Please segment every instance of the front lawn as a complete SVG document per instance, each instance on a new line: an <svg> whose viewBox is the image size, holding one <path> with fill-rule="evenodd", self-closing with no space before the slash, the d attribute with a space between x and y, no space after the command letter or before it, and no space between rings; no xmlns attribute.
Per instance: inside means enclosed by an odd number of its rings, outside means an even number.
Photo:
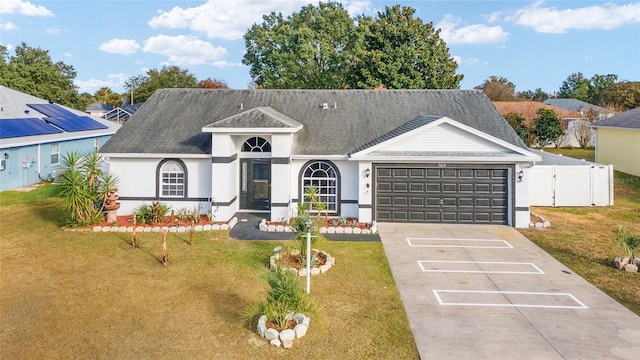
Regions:
<svg viewBox="0 0 640 360"><path fill-rule="evenodd" d="M274 348L241 320L246 303L263 299L268 284L260 277L275 246L289 243L284 241L239 241L228 238L228 232L197 232L195 246L189 246L189 234L170 233L167 238L170 264L163 266L160 233L138 233L140 248L131 248L129 233L97 233L60 230L64 220L54 184L25 193L0 192L0 356L5 359L77 358L82 359L212 359L298 359L302 358L355 359L415 359L419 357L399 294L393 280L381 243L325 242L316 246L336 257L336 265L329 272L313 277L311 287L313 299L320 308L316 317L312 317L309 333L290 349Z"/></svg>
<svg viewBox="0 0 640 360"><path fill-rule="evenodd" d="M523 234L557 259L597 287L640 316L640 273L630 273L615 269L612 265L613 259L624 254L621 248L615 243L613 231L619 224L630 230L636 235L640 235L640 178L620 172L614 172L614 206L606 207L573 207L551 208L536 207L531 210L549 220L552 225L549 230L523 229ZM549 149L552 152L592 161L594 157L594 149L575 149Z"/></svg>

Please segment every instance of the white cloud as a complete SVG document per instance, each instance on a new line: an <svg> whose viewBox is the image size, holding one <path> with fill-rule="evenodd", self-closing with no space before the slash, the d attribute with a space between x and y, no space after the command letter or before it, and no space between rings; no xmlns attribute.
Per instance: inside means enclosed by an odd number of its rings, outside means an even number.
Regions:
<svg viewBox="0 0 640 360"><path fill-rule="evenodd" d="M55 28L47 28L45 31L45 33L52 36L59 35L63 32L63 29Z"/></svg>
<svg viewBox="0 0 640 360"><path fill-rule="evenodd" d="M125 81L129 79L130 76L122 73L116 74L111 74L107 76L107 80L101 80L92 78L88 80L74 80L74 84L78 87L78 92L80 93L87 92L92 94L99 89L103 87L108 87L115 91L119 88L123 87Z"/></svg>
<svg viewBox="0 0 640 360"><path fill-rule="evenodd" d="M249 0L210 0L202 5L184 8L177 6L168 11L159 10L157 15L151 19L147 24L153 28L185 29L206 34L209 38L219 38L227 40L239 40L253 24L262 22L262 16L273 11L277 13L281 12L285 16L298 11L304 6L308 5L312 1L306 0L265 0L261 1Z"/></svg>
<svg viewBox="0 0 640 360"><path fill-rule="evenodd" d="M73 56L71 53L67 52L65 52L64 55L65 57L72 58Z"/></svg>
<svg viewBox="0 0 640 360"><path fill-rule="evenodd" d="M371 16L372 15L376 15L377 11L373 6L369 0L355 0L351 1L342 1L343 6L350 16L355 17L363 14Z"/></svg>
<svg viewBox="0 0 640 360"><path fill-rule="evenodd" d="M462 57L455 55L452 57L454 61L458 64L462 63Z"/></svg>
<svg viewBox="0 0 640 360"><path fill-rule="evenodd" d="M192 65L213 64L227 54L227 50L219 46L213 46L211 43L203 41L194 36L179 35L175 36L159 35L150 38L145 41L143 51L146 52L159 54L167 56L169 63L177 65Z"/></svg>
<svg viewBox="0 0 640 360"><path fill-rule="evenodd" d="M136 53L140 46L136 40L130 39L112 39L104 43L99 46L99 50L110 53L129 55Z"/></svg>
<svg viewBox="0 0 640 360"><path fill-rule="evenodd" d="M17 28L14 24L10 22L5 22L7 23L0 23L0 30L4 30L6 31L13 30Z"/></svg>
<svg viewBox="0 0 640 360"><path fill-rule="evenodd" d="M45 7L40 5L35 5L30 2L26 1L18 0L2 0L0 3L0 14L18 14L28 16L55 16L52 12Z"/></svg>
<svg viewBox="0 0 640 360"><path fill-rule="evenodd" d="M545 33L564 33L569 30L578 29L582 30L595 29L610 30L628 24L636 24L640 23L640 2L625 4L618 4L608 3L601 5L596 5L572 9L571 8L560 10L554 7L543 7L543 2L539 1L531 5L521 9L506 19L520 25L530 27L538 32Z"/></svg>
<svg viewBox="0 0 640 360"><path fill-rule="evenodd" d="M456 29L456 26L459 24L460 20L450 15L446 15L435 27L441 29L440 36L445 40L448 45L455 44L467 44L490 43L504 42L508 39L509 33L504 30L501 26L488 26L480 24L475 24L462 27Z"/></svg>

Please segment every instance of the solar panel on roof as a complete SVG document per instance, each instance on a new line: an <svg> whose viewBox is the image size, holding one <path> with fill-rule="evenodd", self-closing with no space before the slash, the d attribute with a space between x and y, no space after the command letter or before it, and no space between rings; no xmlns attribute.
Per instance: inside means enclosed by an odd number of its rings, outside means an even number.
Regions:
<svg viewBox="0 0 640 360"><path fill-rule="evenodd" d="M54 127L40 119L34 118L19 118L15 119L0 119L0 138L7 138L27 136L41 135L59 133L63 131Z"/></svg>
<svg viewBox="0 0 640 360"><path fill-rule="evenodd" d="M49 123L54 125L66 131L70 132L92 130L105 129L109 128L107 126L102 124L99 122L94 120L87 116L81 116L83 117L72 115L74 116L56 117L45 117L44 120Z"/></svg>
<svg viewBox="0 0 640 360"><path fill-rule="evenodd" d="M63 117L78 116L73 113L56 104L27 104L27 106L47 116L52 117Z"/></svg>

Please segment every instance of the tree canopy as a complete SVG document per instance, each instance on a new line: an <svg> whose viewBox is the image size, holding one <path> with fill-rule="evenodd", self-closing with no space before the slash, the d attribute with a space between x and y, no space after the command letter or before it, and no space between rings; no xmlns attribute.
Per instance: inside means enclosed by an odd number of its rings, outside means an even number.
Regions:
<svg viewBox="0 0 640 360"><path fill-rule="evenodd" d="M130 95L131 103L144 102L158 89L167 88L195 88L198 84L197 78L186 69L183 69L178 66L163 66L161 70L155 69L148 70L146 75L142 75L130 77L125 83L125 87L128 91Z"/></svg>
<svg viewBox="0 0 640 360"><path fill-rule="evenodd" d="M73 81L76 76L76 71L72 65L68 65L61 61L53 62L48 51L40 48L33 48L23 42L15 48L15 55L11 56L6 46L0 44L0 55L3 59L0 63L0 84L22 92L80 110L85 110L88 104L85 97L80 97Z"/></svg>
<svg viewBox="0 0 640 360"><path fill-rule="evenodd" d="M512 101L516 98L515 89L515 85L504 77L491 76L481 85L476 87L476 89L483 90L486 95L488 96L491 101Z"/></svg>
<svg viewBox="0 0 640 360"><path fill-rule="evenodd" d="M426 24L414 17L415 9L400 6L388 7L375 18L364 16L352 19L340 3L321 3L317 6L308 5L286 18L279 14L273 13L263 16L263 24L254 24L244 36L246 48L243 64L249 66L251 75L258 88L316 88L329 89L352 88L373 88L381 85L387 88L457 88L463 76L455 73L458 65L449 54L448 49L431 23Z"/></svg>
<svg viewBox="0 0 640 360"><path fill-rule="evenodd" d="M601 75L596 74L588 80L582 73L578 72L570 74L562 83L557 96L561 98L571 98L580 100L600 106L606 107L621 108L621 110L631 109L640 106L640 82L634 81L622 81L618 82L618 76L614 74Z"/></svg>
<svg viewBox="0 0 640 360"><path fill-rule="evenodd" d="M537 143L542 147L552 144L562 136L564 135L564 129L560 118L554 110L543 108L539 108L531 130L534 135L535 135Z"/></svg>

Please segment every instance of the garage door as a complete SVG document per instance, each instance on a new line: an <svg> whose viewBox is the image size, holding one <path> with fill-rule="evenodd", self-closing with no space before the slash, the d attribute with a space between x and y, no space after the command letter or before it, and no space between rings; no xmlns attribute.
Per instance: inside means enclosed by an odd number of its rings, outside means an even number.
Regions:
<svg viewBox="0 0 640 360"><path fill-rule="evenodd" d="M508 224L508 189L509 169L505 167L488 166L484 167L459 165L442 167L429 167L422 164L402 167L386 166L376 166L375 177L376 184L375 205L376 220L380 222L416 222L439 223L471 223Z"/></svg>

